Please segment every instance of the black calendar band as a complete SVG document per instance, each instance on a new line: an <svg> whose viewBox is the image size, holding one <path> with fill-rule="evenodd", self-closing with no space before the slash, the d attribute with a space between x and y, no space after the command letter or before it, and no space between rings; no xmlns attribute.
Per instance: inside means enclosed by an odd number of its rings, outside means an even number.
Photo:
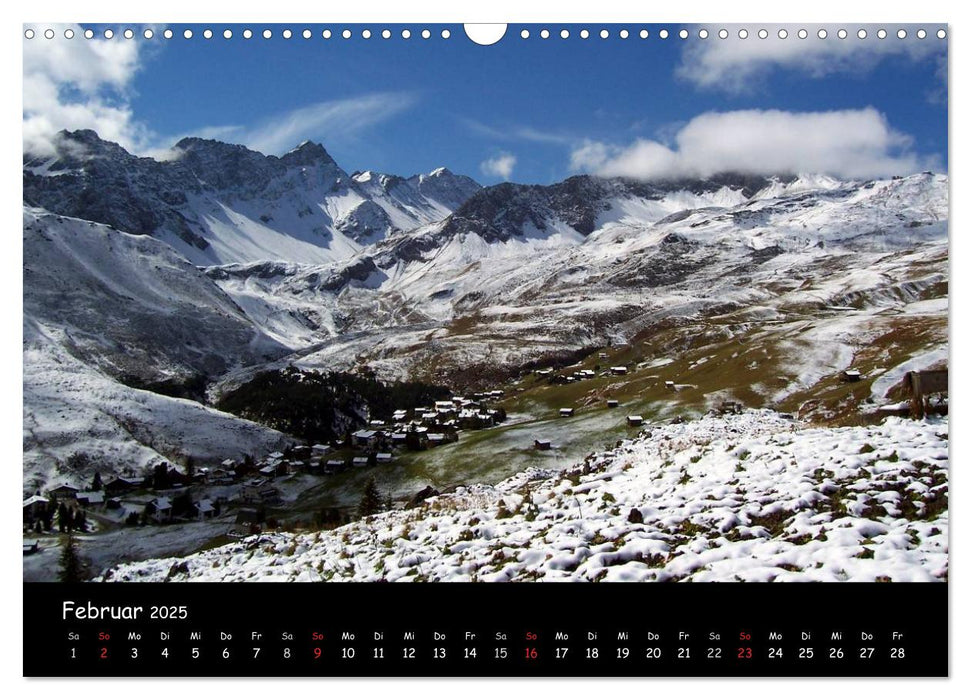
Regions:
<svg viewBox="0 0 971 700"><path fill-rule="evenodd" d="M630 676L634 677L727 676L845 677L850 676L946 676L948 672L948 601L946 584L481 584L369 584L44 584L24 584L24 676L418 676Z"/></svg>

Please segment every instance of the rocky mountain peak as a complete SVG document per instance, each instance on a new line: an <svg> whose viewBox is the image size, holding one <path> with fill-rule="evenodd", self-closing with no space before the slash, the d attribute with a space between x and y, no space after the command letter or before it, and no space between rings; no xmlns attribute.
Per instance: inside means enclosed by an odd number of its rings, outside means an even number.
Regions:
<svg viewBox="0 0 971 700"><path fill-rule="evenodd" d="M445 167L439 167L426 174L415 176L409 180L416 183L418 190L424 195L442 203L453 210L457 208L482 189L481 185L471 178L463 175L457 175Z"/></svg>
<svg viewBox="0 0 971 700"><path fill-rule="evenodd" d="M208 139L197 137L185 137L177 142L172 149L183 154L193 154L200 157L208 156L214 157L243 154L251 154L255 156L264 157L260 153L253 151L241 144L233 144L213 139Z"/></svg>
<svg viewBox="0 0 971 700"><path fill-rule="evenodd" d="M72 142L84 145L100 150L106 148L122 148L116 143L101 139L95 131L90 129L83 129L72 131L64 129L60 131L56 136L57 142Z"/></svg>
<svg viewBox="0 0 971 700"><path fill-rule="evenodd" d="M101 139L95 131L87 129L73 131L63 130L57 133L53 140L55 162L50 167L55 170L78 167L86 161L97 159L131 160L136 159L117 143ZM36 160L36 156L25 153L24 159L25 163Z"/></svg>
<svg viewBox="0 0 971 700"><path fill-rule="evenodd" d="M306 166L324 164L336 164L334 160L321 144L308 140L306 140L280 158L281 162L287 165Z"/></svg>

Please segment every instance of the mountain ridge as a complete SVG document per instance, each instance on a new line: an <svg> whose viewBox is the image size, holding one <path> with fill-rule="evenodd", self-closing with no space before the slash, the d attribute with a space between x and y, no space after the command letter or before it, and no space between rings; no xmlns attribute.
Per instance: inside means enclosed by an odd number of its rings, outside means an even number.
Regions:
<svg viewBox="0 0 971 700"><path fill-rule="evenodd" d="M385 176L362 182L342 170L322 145L307 140L283 156L265 155L244 146L195 137L182 138L171 150L171 158L159 160L133 155L119 145L99 138L93 130L61 131L54 140L54 153L42 156L25 154L23 173L24 203L58 214L103 223L128 232L161 238L198 266L260 260L324 261L346 259L364 247L394 232L441 220L481 187L474 180L439 167L429 175Z"/></svg>

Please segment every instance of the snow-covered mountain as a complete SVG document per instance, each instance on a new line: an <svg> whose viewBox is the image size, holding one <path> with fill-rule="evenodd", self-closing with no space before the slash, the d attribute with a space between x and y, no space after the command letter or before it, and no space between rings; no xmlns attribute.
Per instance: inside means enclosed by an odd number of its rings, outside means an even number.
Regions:
<svg viewBox="0 0 971 700"><path fill-rule="evenodd" d="M90 131L60 132L53 156L24 155L24 347L25 493L66 478L79 483L90 480L91 473L75 473L77 464L109 474L143 470L161 461L216 460L272 451L290 440L278 432L211 409L206 393L210 383L228 372L261 365L300 349L302 340L253 322L256 309L227 295L198 265L262 262L263 269L287 269L288 261L317 262L346 259L389 234L443 219L480 188L472 179L442 169L408 178L372 173L346 174L319 144L306 142L279 158L220 142L187 137L174 146L168 159L139 158ZM301 318L288 323L276 309L270 313L285 329L300 324Z"/></svg>
<svg viewBox="0 0 971 700"><path fill-rule="evenodd" d="M108 224L129 233L151 235L165 241L195 265L209 265L262 260L312 262L342 260L390 234L443 219L481 187L471 179L443 169L407 178L368 172L347 174L319 143L305 142L282 157L267 156L240 146L197 138L184 138L171 149L167 160L137 157L89 130L58 133L53 156L24 155L24 203L58 214Z"/></svg>
<svg viewBox="0 0 971 700"><path fill-rule="evenodd" d="M726 176L705 181L645 183L582 176L548 187L505 184L479 191L446 220L390 236L346 262L326 265L295 265L268 275L265 265L210 268L207 273L248 311L256 324L285 344L303 346L299 361L309 366L349 369L363 364L388 377L434 373L446 377L470 377L469 368L512 369L549 353L644 340L661 347L685 342L672 327L718 315L723 321L702 331L724 338L760 323L779 330L777 340L792 351L794 367L818 361L833 373L853 361L854 349L889 321L888 312L904 313L912 303L944 298L933 311L946 338L947 230L947 176L928 174L866 182L841 182L828 177L746 178ZM845 307L810 325L806 319L826 307ZM831 355L806 359L802 346ZM805 385L813 369L790 387Z"/></svg>
<svg viewBox="0 0 971 700"><path fill-rule="evenodd" d="M35 485L64 471L71 452L84 448L113 466L187 454L217 456L211 426L225 423L243 434L233 455L284 437L209 408L212 398L265 369L290 365L327 371L372 371L382 379L424 379L463 390L503 384L538 366L559 366L610 348L612 361L631 368L630 385L662 415L707 408L728 396L753 405L834 415L849 405L838 391L828 404L818 396L847 367L863 369L868 400L883 402L906 371L947 360L948 176L928 173L859 183L810 174L769 177L725 173L705 179L650 182L579 176L549 186L505 184L484 188L443 168L408 178L365 172L347 174L320 145L307 142L280 158L217 142L191 138L179 141L166 161L137 157L87 131L61 133L54 158L24 158L25 460ZM152 405L155 401L166 407L120 413L99 444L80 444L108 424L92 405ZM659 394L660 366L683 388L674 395ZM190 431L171 417L185 410L199 414ZM115 439L124 448L109 458ZM155 419L162 429L143 431Z"/></svg>

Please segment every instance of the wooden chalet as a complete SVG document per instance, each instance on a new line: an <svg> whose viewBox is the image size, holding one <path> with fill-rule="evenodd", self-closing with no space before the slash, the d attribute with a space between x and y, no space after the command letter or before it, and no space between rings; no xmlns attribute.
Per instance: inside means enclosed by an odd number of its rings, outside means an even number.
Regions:
<svg viewBox="0 0 971 700"><path fill-rule="evenodd" d="M159 523L170 522L173 514L171 501L166 497L158 497L148 502L145 507L145 513L155 521Z"/></svg>
<svg viewBox="0 0 971 700"><path fill-rule="evenodd" d="M375 430L362 430L355 431L352 435L352 437L354 444L360 447L367 447L373 445L377 440L380 434Z"/></svg>
<svg viewBox="0 0 971 700"><path fill-rule="evenodd" d="M105 502L105 494L101 491L90 491L86 492L79 492L76 497L78 503L86 506L93 507L103 506Z"/></svg>
<svg viewBox="0 0 971 700"><path fill-rule="evenodd" d="M80 489L65 483L50 490L49 493L58 500L64 500L75 499L77 494L80 492Z"/></svg>
<svg viewBox="0 0 971 700"><path fill-rule="evenodd" d="M23 501L23 518L24 522L32 522L47 512L49 500L37 494L36 494Z"/></svg>
<svg viewBox="0 0 971 700"><path fill-rule="evenodd" d="M324 468L325 473L332 473L337 472L343 470L346 466L346 462L342 459L330 459L325 463Z"/></svg>

